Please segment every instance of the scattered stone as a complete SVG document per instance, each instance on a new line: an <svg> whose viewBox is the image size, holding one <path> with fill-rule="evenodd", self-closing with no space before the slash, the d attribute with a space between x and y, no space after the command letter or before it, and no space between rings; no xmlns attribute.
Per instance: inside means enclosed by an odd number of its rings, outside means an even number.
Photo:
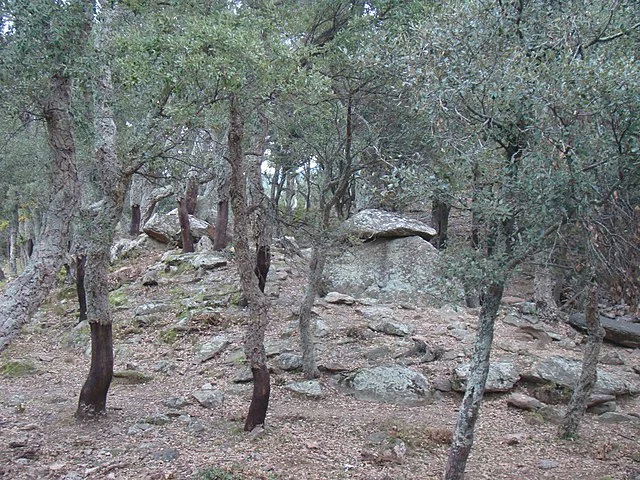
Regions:
<svg viewBox="0 0 640 480"><path fill-rule="evenodd" d="M394 322L387 321L383 321L375 324L369 324L369 328L376 332L383 333L389 335L403 337L411 335L415 329L411 326L405 324Z"/></svg>
<svg viewBox="0 0 640 480"><path fill-rule="evenodd" d="M201 345L199 351L199 361L202 363L212 359L224 351L231 343L229 339L224 335L219 335L210 339L208 342Z"/></svg>
<svg viewBox="0 0 640 480"><path fill-rule="evenodd" d="M148 270L143 276L141 280L142 285L147 287L156 286L158 285L158 281L157 279L158 275L158 271L156 270Z"/></svg>
<svg viewBox="0 0 640 480"><path fill-rule="evenodd" d="M600 415L609 412L615 412L617 409L617 402L613 401L610 401L591 406L587 408L587 412L593 414Z"/></svg>
<svg viewBox="0 0 640 480"><path fill-rule="evenodd" d="M587 403L587 407L591 407L599 404L603 404L603 403L615 401L616 399L615 395L595 394L597 395L591 395L588 400Z"/></svg>
<svg viewBox="0 0 640 480"><path fill-rule="evenodd" d="M526 379L542 383L549 383L570 389L574 386L579 378L582 366L581 362L567 359L562 357L554 356L534 362L532 368L523 375ZM596 384L594 388L594 393L599 393L615 395L625 395L629 394L634 395L640 392L640 383L622 374L615 374L598 369Z"/></svg>
<svg viewBox="0 0 640 480"><path fill-rule="evenodd" d="M261 437L265 434L265 429L261 426L260 425L255 427L251 430L247 436L248 440L253 441L254 441Z"/></svg>
<svg viewBox="0 0 640 480"><path fill-rule="evenodd" d="M519 332L525 333L529 335L533 338L540 341L544 344L551 343L552 338L549 334L542 326L529 324L524 324L526 325L521 325L518 329Z"/></svg>
<svg viewBox="0 0 640 480"><path fill-rule="evenodd" d="M267 357L270 358L280 355L284 353L288 353L292 352L296 350L295 344L290 341L265 341L265 349Z"/></svg>
<svg viewBox="0 0 640 480"><path fill-rule="evenodd" d="M387 365L361 369L345 378L341 383L354 393L355 397L361 400L368 400L380 402L413 406L414 405L424 405L430 401L432 394L432 389L427 379L420 373L406 367L398 365Z"/></svg>
<svg viewBox="0 0 640 480"><path fill-rule="evenodd" d="M205 235L198 241L195 247L196 252L199 253L208 253L213 251L213 243L209 237Z"/></svg>
<svg viewBox="0 0 640 480"><path fill-rule="evenodd" d="M328 292L324 299L326 303L337 304L351 305L355 304L356 300L352 297L348 295L343 294L336 292Z"/></svg>
<svg viewBox="0 0 640 480"><path fill-rule="evenodd" d="M553 460L547 459L542 459L544 460L540 460L537 467L543 470L548 470L552 469L557 468L560 466L559 462Z"/></svg>
<svg viewBox="0 0 640 480"><path fill-rule="evenodd" d="M517 303L513 305L515 308L519 310L522 314L527 315L535 315L536 313L536 306L534 302L520 302L522 303Z"/></svg>
<svg viewBox="0 0 640 480"><path fill-rule="evenodd" d="M180 455L178 450L173 448L165 448L161 450L152 454L152 459L166 462L170 462L177 459Z"/></svg>
<svg viewBox="0 0 640 480"><path fill-rule="evenodd" d="M217 252L203 253L180 253L173 251L163 255L162 261L168 266L188 265L194 269L211 270L225 266L228 264L228 260Z"/></svg>
<svg viewBox="0 0 640 480"><path fill-rule="evenodd" d="M515 364L508 362L495 362L490 364L488 376L485 387L485 392L505 392L511 390L520 378L520 374ZM455 368L452 378L452 383L455 390L461 392L465 390L467 381L470 373L470 364L462 364Z"/></svg>
<svg viewBox="0 0 640 480"><path fill-rule="evenodd" d="M636 424L640 424L640 417L632 415L619 412L607 412L595 417L600 421L605 423L616 424L627 423Z"/></svg>
<svg viewBox="0 0 640 480"><path fill-rule="evenodd" d="M88 321L84 321L80 322L71 329L64 340L63 346L68 349L72 350L81 349L85 348L90 339L90 329Z"/></svg>
<svg viewBox="0 0 640 480"><path fill-rule="evenodd" d="M618 352L612 351L614 352L608 352L601 355L599 359L599 362L606 365L614 365L618 366L620 365L624 365L624 361Z"/></svg>
<svg viewBox="0 0 640 480"><path fill-rule="evenodd" d="M503 443L510 446L517 445L522 443L526 440L527 436L525 433L511 433L513 434L508 434L503 437L502 443Z"/></svg>
<svg viewBox="0 0 640 480"><path fill-rule="evenodd" d="M558 410L551 406L546 405L537 410L537 412L545 421L556 425L560 425L563 421L563 416Z"/></svg>
<svg viewBox="0 0 640 480"><path fill-rule="evenodd" d="M196 433L200 433L205 431L205 428L203 424L198 420L193 420L188 423L187 428L190 431Z"/></svg>
<svg viewBox="0 0 640 480"><path fill-rule="evenodd" d="M205 408L212 408L219 407L223 404L224 398L224 393L220 391L205 389L201 390L193 391L192 395L201 406Z"/></svg>
<svg viewBox="0 0 640 480"><path fill-rule="evenodd" d="M190 404L184 397L171 397L163 401L163 405L169 408L174 409L180 409Z"/></svg>
<svg viewBox="0 0 640 480"><path fill-rule="evenodd" d="M276 360L276 366L282 370L287 371L294 371L302 368L302 356L297 354L285 352L279 355Z"/></svg>
<svg viewBox="0 0 640 480"><path fill-rule="evenodd" d="M512 393L507 399L507 404L513 407L529 411L534 411L538 410L545 405L537 399L533 397L524 394L516 393Z"/></svg>
<svg viewBox="0 0 640 480"><path fill-rule="evenodd" d="M145 418L140 424L144 424L145 423L151 425L164 425L170 423L171 420L170 417L164 414L155 414Z"/></svg>
<svg viewBox="0 0 640 480"><path fill-rule="evenodd" d="M113 381L116 383L132 385L137 384L142 384L147 383L153 380L153 377L150 376L138 371L132 370L125 370L121 371L117 371L113 373Z"/></svg>
<svg viewBox="0 0 640 480"><path fill-rule="evenodd" d="M247 366L238 371L235 375L233 379L234 384L235 383L245 383L252 382L253 380L253 375L251 369Z"/></svg>
<svg viewBox="0 0 640 480"><path fill-rule="evenodd" d="M127 433L129 435L137 435L145 432L152 429L154 427L150 424L145 422L141 422L131 426L128 430Z"/></svg>
<svg viewBox="0 0 640 480"><path fill-rule="evenodd" d="M290 383L285 386L285 389L300 395L316 399L323 397L323 392L322 387L319 381L315 380L307 380L309 381L296 382Z"/></svg>
<svg viewBox="0 0 640 480"><path fill-rule="evenodd" d="M145 316L155 314L164 313L170 310L171 306L167 304L163 303L148 303L139 306L135 308L133 312L134 316Z"/></svg>
<svg viewBox="0 0 640 480"><path fill-rule="evenodd" d="M640 324L610 319L602 316L600 318L601 327L605 330L605 336L603 340L616 344L632 348L640 348ZM569 324L580 331L586 331L586 323L584 318L584 314L579 313L575 313L569 316Z"/></svg>
<svg viewBox="0 0 640 480"><path fill-rule="evenodd" d="M18 436L20 437L15 437L9 440L9 445L8 443L9 448L19 448L26 447L28 442L28 438L25 436Z"/></svg>
<svg viewBox="0 0 640 480"><path fill-rule="evenodd" d="M450 392L454 389L449 378L443 377L438 377L433 380L433 385L434 389L439 391L442 392Z"/></svg>
<svg viewBox="0 0 640 480"><path fill-rule="evenodd" d="M155 362L152 367L152 371L162 373L166 375L170 375L177 367L176 363L166 360L160 360Z"/></svg>

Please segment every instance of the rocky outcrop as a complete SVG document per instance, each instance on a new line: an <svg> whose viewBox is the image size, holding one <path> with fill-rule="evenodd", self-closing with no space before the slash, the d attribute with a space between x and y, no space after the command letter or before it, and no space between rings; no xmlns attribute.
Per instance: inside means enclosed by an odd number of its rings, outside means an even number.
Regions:
<svg viewBox="0 0 640 480"><path fill-rule="evenodd" d="M605 336L603 340L626 347L636 348L640 348L640 324L610 319L600 315L600 322L602 327L605 331ZM576 313L569 316L569 324L581 331L586 331L586 326L584 314Z"/></svg>
<svg viewBox="0 0 640 480"><path fill-rule="evenodd" d="M172 243L181 244L181 234L177 208L167 213L155 213L145 225L143 231L150 237L159 242L165 244ZM191 232L194 243L197 243L202 237L207 235L210 224L189 214Z"/></svg>
<svg viewBox="0 0 640 480"><path fill-rule="evenodd" d="M490 364L489 371L485 387L486 393L495 392L506 392L511 390L520 378L519 372L517 368L513 363L507 362L495 362ZM470 371L470 364L462 364L455 368L452 380L453 389L460 392L465 390Z"/></svg>
<svg viewBox="0 0 640 480"><path fill-rule="evenodd" d="M430 226L422 222L396 214L380 210L372 209L367 209L357 213L344 222L342 229L344 235L351 236L366 240L371 240L377 238L394 238L414 236L419 236L425 240L429 240L435 236L437 232Z"/></svg>
<svg viewBox="0 0 640 480"><path fill-rule="evenodd" d="M549 383L569 389L573 389L581 373L581 362L572 360L557 356L554 356L534 362L530 370L522 375L528 380L540 383ZM596 385L595 385L593 394L624 395L640 393L640 383L631 375L626 375L623 373L610 373L598 368Z"/></svg>
<svg viewBox="0 0 640 480"><path fill-rule="evenodd" d="M432 394L432 388L429 382L421 373L406 367L398 365L387 365L361 369L350 375L342 381L342 385L351 391L357 399L404 405L422 405L428 403Z"/></svg>
<svg viewBox="0 0 640 480"><path fill-rule="evenodd" d="M431 303L449 295L452 289L441 280L438 271L438 252L431 244L417 236L389 239L380 239L354 246L343 251L341 255L329 259L325 270L325 286L330 290L356 297L368 297L387 302Z"/></svg>

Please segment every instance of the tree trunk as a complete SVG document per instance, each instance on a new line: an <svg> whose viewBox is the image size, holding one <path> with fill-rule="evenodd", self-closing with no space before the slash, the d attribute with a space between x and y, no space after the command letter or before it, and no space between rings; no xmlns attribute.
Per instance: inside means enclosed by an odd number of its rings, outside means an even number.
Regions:
<svg viewBox="0 0 640 480"><path fill-rule="evenodd" d="M6 275L5 275L3 270L1 266L0 267L0 281L2 281L6 280Z"/></svg>
<svg viewBox="0 0 640 480"><path fill-rule="evenodd" d="M143 209L141 210L143 211L142 215L141 226L143 227L150 219L153 215L156 207L159 202L164 199L169 197L174 194L174 190L172 186L166 186L154 189L149 196Z"/></svg>
<svg viewBox="0 0 640 480"><path fill-rule="evenodd" d="M432 226L437 230L437 235L434 240L435 245L437 249L442 250L446 248L448 237L448 227L451 205L437 198L433 198L432 203Z"/></svg>
<svg viewBox="0 0 640 480"><path fill-rule="evenodd" d="M185 196L186 210L189 215L195 215L197 206L197 202L199 190L199 185L197 175L197 171L193 169L189 171L187 178L187 182L185 190Z"/></svg>
<svg viewBox="0 0 640 480"><path fill-rule="evenodd" d="M18 198L16 194L11 210L10 234L9 243L9 273L12 277L16 277L18 273L17 261L18 253L19 212Z"/></svg>
<svg viewBox="0 0 640 480"><path fill-rule="evenodd" d="M183 253L190 253L195 251L193 240L191 235L189 215L187 209L187 204L186 199L182 198L177 199L178 207L178 214L180 226L182 242L183 246Z"/></svg>
<svg viewBox="0 0 640 480"><path fill-rule="evenodd" d="M141 222L141 206L138 204L132 204L131 207L131 221L129 231L130 236L137 236L140 234Z"/></svg>
<svg viewBox="0 0 640 480"><path fill-rule="evenodd" d="M503 294L504 283L491 283L485 291L483 305L480 313L474 351L464 396L459 409L453 440L449 453L444 478L446 480L463 480L467 461L473 444L475 424L478 416L483 397L490 364L489 360L493 338L495 320Z"/></svg>
<svg viewBox="0 0 640 480"><path fill-rule="evenodd" d="M228 237L227 232L229 213L229 203L228 199L226 199L218 202L215 232L214 250L223 250L227 245L227 239Z"/></svg>
<svg viewBox="0 0 640 480"><path fill-rule="evenodd" d="M113 353L112 322L108 296L108 277L109 253L108 249L96 249L88 254L86 279L88 314L91 331L91 362L90 371L81 391L76 414L77 419L88 419L93 418L106 412L106 400L113 373Z"/></svg>
<svg viewBox="0 0 640 480"><path fill-rule="evenodd" d="M86 289L85 285L86 271L86 254L78 254L76 261L76 288L79 305L79 323L87 319L87 310Z"/></svg>
<svg viewBox="0 0 640 480"><path fill-rule="evenodd" d="M96 146L94 158L98 177L101 200L87 209L91 219L91 226L87 230L86 237L88 241L86 284L88 318L91 329L92 350L90 371L80 393L76 415L77 419L86 419L105 413L107 396L113 372L113 354L112 321L109 299L109 285L108 281L110 249L117 224L122 214L133 171L125 172L119 162L116 153L116 138L117 132L112 107L113 88L111 78L111 70L104 53L109 48L106 44L110 37L111 12L110 7L104 6L96 23L95 47L101 66L97 82L94 120L95 124Z"/></svg>
<svg viewBox="0 0 640 480"><path fill-rule="evenodd" d="M585 413L587 401L597 380L597 364L604 335L604 331L601 327L598 311L598 303L597 284L592 280L589 290L585 311L585 319L587 327L587 341L585 347L581 375L573 391L563 423L560 428L560 436L564 439L576 439L580 422Z"/></svg>
<svg viewBox="0 0 640 480"><path fill-rule="evenodd" d="M553 270L548 264L548 259L549 255L545 252L541 252L535 256L536 263L534 277L534 298L536 306L536 310L539 317L546 321L556 321L558 318L558 306L554 297L554 291L556 283L554 279Z"/></svg>
<svg viewBox="0 0 640 480"><path fill-rule="evenodd" d="M76 154L75 143L72 131L72 119L70 114L72 81L70 77L59 73L52 76L50 84L51 88L43 107L51 153L51 177L52 194L48 203L48 209L42 229L41 238L26 268L5 290L0 301L0 352L7 346L22 324L26 322L39 307L55 284L58 272L67 249L71 221L78 210L80 193L75 160Z"/></svg>
<svg viewBox="0 0 640 480"><path fill-rule="evenodd" d="M260 132L255 146L255 150L258 154L253 161L249 160L248 167L247 176L249 180L249 195L251 210L253 211L252 220L253 233L256 251L256 261L254 271L258 279L258 283L260 290L264 293L267 278L271 262L271 256L270 249L272 236L269 222L268 199L265 193L262 178L262 163L264 159L265 145L266 138L268 134L268 122L265 116L261 114L260 119L262 128Z"/></svg>
<svg viewBox="0 0 640 480"><path fill-rule="evenodd" d="M253 395L244 427L245 431L250 431L259 425L264 425L270 396L270 377L266 362L266 354L264 346L264 336L268 321L268 308L267 299L258 287L258 282L254 272L254 264L249 246L248 217L245 195L246 185L242 144L244 132L243 121L238 106L236 96L232 94L230 101L230 126L228 134L229 153L231 168L231 200L234 216L234 242L242 292L248 303L251 318L245 334L244 349L253 374Z"/></svg>
<svg viewBox="0 0 640 480"><path fill-rule="evenodd" d="M317 378L320 374L317 366L315 354L315 322L312 318L312 308L316 297L319 291L326 258L317 241L313 245L311 258L308 275L308 282L299 312L299 325L304 377L308 379Z"/></svg>

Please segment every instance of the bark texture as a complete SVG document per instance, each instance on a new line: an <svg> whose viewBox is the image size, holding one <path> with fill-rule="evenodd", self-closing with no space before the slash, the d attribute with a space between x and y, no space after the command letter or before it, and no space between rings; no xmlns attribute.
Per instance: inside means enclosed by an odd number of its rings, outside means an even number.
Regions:
<svg viewBox="0 0 640 480"><path fill-rule="evenodd" d="M432 226L437 230L437 235L434 239L434 246L440 250L444 249L446 246L448 238L448 227L451 205L435 197L432 201Z"/></svg>
<svg viewBox="0 0 640 480"><path fill-rule="evenodd" d="M178 206L178 215L181 233L182 242L183 248L183 253L190 253L195 251L193 240L191 233L189 215L187 207L187 200L184 198L180 198L177 200Z"/></svg>
<svg viewBox="0 0 640 480"><path fill-rule="evenodd" d="M573 391L563 423L560 428L560 436L565 439L575 439L578 434L578 428L586 410L587 401L597 380L597 366L602 342L605 334L600 324L600 318L597 310L598 304L597 284L592 282L589 289L585 312L585 318L587 329L587 340L584 351L581 375Z"/></svg>
<svg viewBox="0 0 640 480"><path fill-rule="evenodd" d="M86 290L87 296L87 312L92 334L90 371L80 393L76 417L80 419L86 419L105 413L107 396L113 372L113 354L112 319L109 298L108 278L110 249L117 224L122 215L126 194L129 188L132 172L125 172L119 162L116 153L116 128L111 103L113 92L110 67L104 56L109 32L111 9L105 6L96 25L96 50L102 61L95 98L95 121L96 143L94 160L99 182L98 189L102 200L85 209L85 216L90 218L90 224L85 224L88 243L87 254Z"/></svg>
<svg viewBox="0 0 640 480"><path fill-rule="evenodd" d="M250 321L247 327L244 340L244 350L253 374L253 394L244 427L245 431L250 431L259 425L264 425L270 394L270 377L266 362L266 354L264 346L264 336L268 321L268 304L266 298L259 288L249 244L248 216L245 191L246 185L243 150L242 145L244 133L243 121L236 96L232 95L230 101L230 126L228 134L229 155L231 167L231 182L230 186L231 202L234 215L234 243L243 296L247 300L250 313Z"/></svg>
<svg viewBox="0 0 640 480"><path fill-rule="evenodd" d="M79 323L87 319L87 306L85 282L86 272L86 263L87 259L85 254L78 254L76 261L76 288L79 306Z"/></svg>
<svg viewBox="0 0 640 480"><path fill-rule="evenodd" d="M503 294L504 283L493 283L487 287L484 293L483 302L480 314L474 352L472 359L469 376L464 396L458 414L453 440L448 456L444 480L463 480L467 461L473 444L474 429L478 416L483 397L490 364L489 360L493 338L495 320Z"/></svg>
<svg viewBox="0 0 640 480"><path fill-rule="evenodd" d="M261 129L255 147L257 154L249 157L247 173L249 181L249 191L250 209L252 213L251 221L256 253L256 259L254 271L257 277L260 290L264 293L267 278L271 262L271 237L269 202L263 187L261 166L264 158L265 143L268 132L268 123L266 118L261 114Z"/></svg>
<svg viewBox="0 0 640 480"><path fill-rule="evenodd" d="M76 167L76 150L70 112L72 79L66 75L57 72L50 78L50 89L43 106L43 112L47 127L48 141L51 152L51 182L52 191L43 224L40 239L28 264L21 274L6 288L0 300L0 352L6 347L20 328L40 306L56 282L57 274L66 253L71 221L78 210L80 191Z"/></svg>
<svg viewBox="0 0 640 480"><path fill-rule="evenodd" d="M303 367L303 371L305 378L310 379L319 377L320 373L317 366L314 341L315 341L315 323L312 318L312 309L315 299L319 292L326 258L319 245L314 244L312 248L312 255L309 267L308 276L308 281L304 296L301 305L299 315L299 325Z"/></svg>
<svg viewBox="0 0 640 480"><path fill-rule="evenodd" d="M129 231L129 234L133 236L137 236L140 234L141 222L141 206L138 204L132 204L131 207L131 219Z"/></svg>

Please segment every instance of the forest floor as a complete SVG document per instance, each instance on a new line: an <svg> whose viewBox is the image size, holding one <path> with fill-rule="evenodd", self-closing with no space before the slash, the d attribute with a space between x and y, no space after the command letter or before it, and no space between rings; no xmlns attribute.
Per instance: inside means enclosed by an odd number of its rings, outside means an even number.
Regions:
<svg viewBox="0 0 640 480"><path fill-rule="evenodd" d="M0 479L222 479L349 479L385 480L441 479L461 393L439 393L428 406L408 407L357 400L339 387L333 375L325 373L320 380L325 394L320 400L298 396L285 388L289 382L304 380L301 373L276 370L272 376L272 389L266 428L259 436L243 433L243 421L251 396L251 383L233 383L244 367L241 351L246 312L219 299L236 296L234 264L200 275L186 269L160 274L158 286L144 287L139 280L151 265L159 263L162 252L155 251L119 263L112 269L116 371L138 371L141 383L115 378L109 394L107 415L97 421L77 423L74 418L78 395L88 371L87 336L74 340L77 313L72 287L59 289L0 357ZM556 425L541 419L539 415L507 406L507 394L490 394L485 398L465 479L544 479L633 480L640 478L640 427L636 424L608 424L587 413L576 441L559 440ZM358 305L331 305L320 299L314 309L330 330L317 344L320 364L348 369L395 362L396 356L412 347L412 340L370 332ZM451 325L474 332L477 312L453 305L435 306L394 306L395 320L415 327L417 333L447 351L443 360L412 366L431 380L448 377L457 364L469 360L473 339L450 336ZM278 256L273 268L271 320L266 339L273 348L298 344L294 318L305 284L304 267ZM557 335L575 340L575 348L523 338L514 326L497 321L493 358L525 359L558 355L578 360L582 357L581 336L564 325L552 326ZM199 345L223 333L231 343L218 357L201 362ZM205 386L224 392L224 401L216 408L204 408L190 395ZM640 364L640 351L603 345L604 353L617 351L627 370ZM145 317L135 315L134 310L144 304L162 304L167 309ZM215 314L188 317L188 312L206 303L216 305ZM640 415L638 398L619 401L622 410ZM400 455L385 455L384 448L401 443L407 450ZM18 360L33 368L11 370L7 365ZM179 408L171 407L174 398L184 398L189 403ZM501 319L510 311L506 304Z"/></svg>

